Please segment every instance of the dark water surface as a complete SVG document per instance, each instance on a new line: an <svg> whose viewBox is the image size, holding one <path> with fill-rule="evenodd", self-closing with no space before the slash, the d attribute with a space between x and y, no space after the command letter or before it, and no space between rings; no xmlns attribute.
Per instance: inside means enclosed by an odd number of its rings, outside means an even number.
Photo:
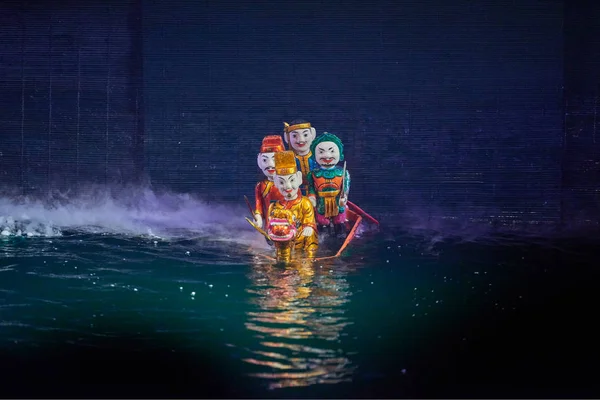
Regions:
<svg viewBox="0 0 600 400"><path fill-rule="evenodd" d="M469 242L386 231L363 236L348 251L346 257L335 262L279 266L259 261L244 245L231 241L213 242L196 237L166 240L149 236L72 232L59 237L8 237L0 240L1 343L3 380L0 391L2 397L53 396L113 397L430 397L568 397L599 396L597 373L598 254L591 240L531 241L527 243L508 237Z"/></svg>

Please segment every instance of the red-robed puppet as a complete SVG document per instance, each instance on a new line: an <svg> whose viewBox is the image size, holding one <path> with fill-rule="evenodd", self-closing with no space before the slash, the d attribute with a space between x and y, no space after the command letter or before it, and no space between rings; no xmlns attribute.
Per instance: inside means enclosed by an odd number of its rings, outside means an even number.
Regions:
<svg viewBox="0 0 600 400"><path fill-rule="evenodd" d="M267 214L270 203L279 200L283 200L283 196L275 186L273 182L275 174L275 153L285 151L283 140L279 135L264 136L260 150L257 157L257 163L266 178L257 183L255 187L255 203L254 218L257 225L263 229Z"/></svg>

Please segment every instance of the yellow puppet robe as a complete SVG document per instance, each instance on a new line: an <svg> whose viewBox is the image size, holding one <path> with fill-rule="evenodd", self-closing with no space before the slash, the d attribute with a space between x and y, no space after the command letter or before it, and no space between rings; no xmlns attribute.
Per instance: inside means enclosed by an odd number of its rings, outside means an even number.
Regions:
<svg viewBox="0 0 600 400"><path fill-rule="evenodd" d="M318 247L317 229L313 206L308 198L299 194L295 200L279 200L270 204L268 212L269 217L274 209L282 209L289 210L292 214L296 222L296 227L298 231L298 235L294 243L294 247L296 251L302 250L306 251L309 257L314 257ZM302 234L303 229L309 226L313 228L313 234L307 237Z"/></svg>

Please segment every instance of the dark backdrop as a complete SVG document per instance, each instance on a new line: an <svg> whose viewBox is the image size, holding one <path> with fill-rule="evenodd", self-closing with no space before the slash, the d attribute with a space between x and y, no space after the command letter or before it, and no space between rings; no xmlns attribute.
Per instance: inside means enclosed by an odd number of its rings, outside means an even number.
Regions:
<svg viewBox="0 0 600 400"><path fill-rule="evenodd" d="M49 3L3 3L0 10L0 77L3 95L0 99L0 175L5 183L29 191L48 186L75 187L77 182L128 182L146 176L158 187L241 203L241 195L250 193L259 173L254 161L263 134L281 133L282 122L297 118L309 119L319 132L332 131L343 139L353 180L352 199L376 214L412 215L418 218L445 217L562 222L597 221L598 155L595 132L598 90L599 6L592 1L502 0L477 2L432 0L411 3L379 0L372 2L342 2L138 1L61 3L50 10Z"/></svg>
<svg viewBox="0 0 600 400"><path fill-rule="evenodd" d="M564 19L565 33L565 66L564 70L565 82L565 102L564 151L562 163L563 171L562 188L563 204L562 209L564 223L569 224L590 224L597 225L600 218L599 200L600 182L600 120L598 115L600 90L600 2L588 0L565 1L565 15Z"/></svg>
<svg viewBox="0 0 600 400"><path fill-rule="evenodd" d="M140 7L135 0L123 1L88 0L84 2L68 1L5 1L0 4L0 178L4 186L17 186L26 194L44 194L50 188L63 190L76 189L79 183L129 182L141 173L143 158L141 104L141 30Z"/></svg>
<svg viewBox="0 0 600 400"><path fill-rule="evenodd" d="M348 167L353 177L352 198L371 211L383 213L413 212L417 215L455 216L526 215L528 219L558 220L560 213L560 164L563 123L563 7L561 1L486 1L482 2L430 0L423 2L293 2L282 5L233 1L197 2L177 0L166 2L148 2L144 4L147 166L153 182L186 191L227 195L240 200L242 194L250 194L258 174L255 159L262 135L281 132L283 122L299 117L310 120L318 130L338 133L346 144Z"/></svg>

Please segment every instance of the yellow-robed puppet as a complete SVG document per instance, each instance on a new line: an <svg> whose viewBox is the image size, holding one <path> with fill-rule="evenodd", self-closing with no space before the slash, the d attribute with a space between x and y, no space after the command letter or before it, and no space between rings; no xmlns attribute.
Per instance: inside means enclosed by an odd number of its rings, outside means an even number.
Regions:
<svg viewBox="0 0 600 400"><path fill-rule="evenodd" d="M276 221L288 221L292 223L297 233L292 240L291 246L277 246L285 243L275 241L278 254L277 258L281 260L290 260L292 247L297 251L305 251L308 258L313 258L318 248L318 240L314 210L313 206L309 199L301 194L298 189L302 183L302 172L297 169L296 157L292 151L275 152L275 169L274 184L284 198L270 204L268 212L269 218L269 232L277 228Z"/></svg>

